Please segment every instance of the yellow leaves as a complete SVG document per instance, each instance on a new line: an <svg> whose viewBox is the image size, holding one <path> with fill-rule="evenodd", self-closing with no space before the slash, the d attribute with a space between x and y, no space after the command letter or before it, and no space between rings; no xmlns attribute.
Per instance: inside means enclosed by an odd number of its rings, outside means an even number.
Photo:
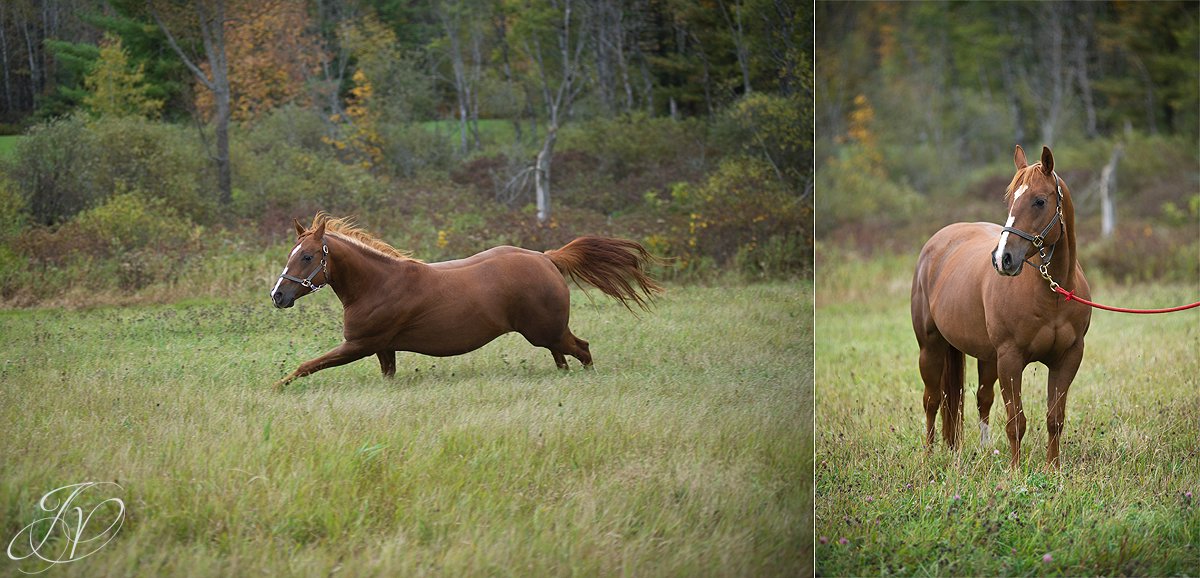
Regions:
<svg viewBox="0 0 1200 578"><path fill-rule="evenodd" d="M436 244L439 249L443 249L447 247L449 243L447 237L447 232L444 230L439 230L437 234L437 239Z"/></svg>
<svg viewBox="0 0 1200 578"><path fill-rule="evenodd" d="M369 170L383 161L383 142L378 130L379 122L378 114L374 111L375 103L370 79L361 68L352 75L354 85L349 94L344 114L335 114L331 116L332 122L339 123L345 138L323 138L322 141L332 145L346 161L351 161Z"/></svg>
<svg viewBox="0 0 1200 578"><path fill-rule="evenodd" d="M278 106L307 97L305 81L320 65L322 47L312 32L304 2L276 2L236 4L235 12L225 26L227 62L236 63L229 70L233 118L240 121L251 120ZM214 95L199 84L196 88L196 107L210 116L215 108ZM207 75L211 72L206 62L200 66Z"/></svg>
<svg viewBox="0 0 1200 578"><path fill-rule="evenodd" d="M850 114L850 126L848 132L849 138L869 147L874 147L876 143L876 137L871 131L871 125L874 120L875 113L866 95L860 94L854 98L854 109Z"/></svg>
<svg viewBox="0 0 1200 578"><path fill-rule="evenodd" d="M84 105L98 116L133 116L156 117L160 112L164 102L148 97L148 87L143 84L144 72L143 63L131 69L128 62L128 56L124 49L120 38L106 33L101 45L100 56L93 70L85 79L85 87L90 91L84 99Z"/></svg>

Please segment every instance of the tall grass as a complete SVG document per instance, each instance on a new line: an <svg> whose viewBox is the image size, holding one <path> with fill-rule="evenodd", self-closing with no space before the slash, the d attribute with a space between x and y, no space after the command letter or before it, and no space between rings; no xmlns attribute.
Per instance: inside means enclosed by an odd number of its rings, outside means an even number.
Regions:
<svg viewBox="0 0 1200 578"><path fill-rule="evenodd" d="M1046 369L1036 363L1024 372L1023 402L1029 419L1020 471L1010 472L1004 428L994 426L991 445L980 447L974 396L979 382L972 363L967 364L965 448L955 454L939 443L931 454L923 448L922 387L908 309L912 262L899 256L864 261L845 255L830 260L825 253L818 263L815 387L816 405L816 514L817 572L823 575L1191 575L1200 565L1200 511L1191 495L1200 492L1200 380L1200 322L1195 311L1157 317L1094 312L1083 365L1070 390L1060 472L1046 469ZM1197 299L1196 284L1119 286L1093 282L1093 297L1101 302L1133 307L1165 307ZM1002 401L997 393L990 423L1004 423Z"/></svg>
<svg viewBox="0 0 1200 578"><path fill-rule="evenodd" d="M34 518L38 496L61 485L91 480L120 482L129 517L117 538L93 556L52 570L63 576L410 575L811 575L811 285L778 283L737 287L673 287L654 312L635 318L610 300L574 294L572 329L592 344L596 370L558 372L549 354L512 334L466 356L440 359L401 353L397 378L384 380L373 358L318 373L274 394L271 382L340 341L340 306L330 292L317 293L285 312L271 309L265 294L201 299L170 306L0 312L0 440L0 532L7 541ZM18 565L4 558L0 570L16 573Z"/></svg>

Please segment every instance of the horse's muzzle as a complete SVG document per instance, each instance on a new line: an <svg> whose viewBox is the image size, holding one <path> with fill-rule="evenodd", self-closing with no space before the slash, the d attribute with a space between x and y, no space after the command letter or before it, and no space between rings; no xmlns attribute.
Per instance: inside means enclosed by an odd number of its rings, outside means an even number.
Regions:
<svg viewBox="0 0 1200 578"><path fill-rule="evenodd" d="M1005 250L1000 253L1000 257L998 260L995 251L992 253L991 260L993 267L1000 275L1009 276L1016 276L1020 274L1022 270L1024 262L1023 258L1014 254L1012 250Z"/></svg>
<svg viewBox="0 0 1200 578"><path fill-rule="evenodd" d="M273 305L277 308L289 308L293 306L295 301L295 297L288 297L284 295L282 291L277 291L272 294Z"/></svg>

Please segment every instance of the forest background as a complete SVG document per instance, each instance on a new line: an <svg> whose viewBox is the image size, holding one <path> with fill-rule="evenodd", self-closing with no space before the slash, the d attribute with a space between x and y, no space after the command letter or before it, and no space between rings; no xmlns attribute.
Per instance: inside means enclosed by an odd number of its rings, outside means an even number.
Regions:
<svg viewBox="0 0 1200 578"><path fill-rule="evenodd" d="M1080 231L1080 259L1090 277L1099 274L1118 282L1157 281L1200 283L1200 5L1188 2L1130 3L1126 2L872 3L818 2L816 59L818 264L837 263L853 257L907 256L908 275L921 245L939 228L955 221L1003 221L1003 193L1012 176L1014 144L1037 157L1043 144L1053 149L1058 174L1071 185Z"/></svg>
<svg viewBox="0 0 1200 578"><path fill-rule="evenodd" d="M305 222L319 210L357 217L362 226L425 260L461 257L499 243L552 249L583 233L630 237L675 260L658 275L691 281L731 273L744 278L789 278L812 271L812 11L785 0L463 0L436 2L385 0L161 0L19 0L0 4L0 134L0 190L0 301L10 306L164 301L234 291L279 263L295 217Z"/></svg>

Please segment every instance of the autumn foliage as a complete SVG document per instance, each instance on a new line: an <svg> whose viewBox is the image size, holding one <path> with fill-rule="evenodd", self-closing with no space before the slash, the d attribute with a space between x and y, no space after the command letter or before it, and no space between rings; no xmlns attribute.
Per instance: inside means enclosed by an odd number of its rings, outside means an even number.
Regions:
<svg viewBox="0 0 1200 578"><path fill-rule="evenodd" d="M304 3L272 0L263 2L236 3L229 8L234 11L225 26L227 60L236 63L229 72L232 95L232 118L237 121L254 120L266 112L288 103L308 104L311 99L306 88L308 81L314 77L324 56L320 39L313 31ZM213 92L197 87L195 101L197 109L210 117L214 109ZM207 72L207 63L200 67Z"/></svg>

